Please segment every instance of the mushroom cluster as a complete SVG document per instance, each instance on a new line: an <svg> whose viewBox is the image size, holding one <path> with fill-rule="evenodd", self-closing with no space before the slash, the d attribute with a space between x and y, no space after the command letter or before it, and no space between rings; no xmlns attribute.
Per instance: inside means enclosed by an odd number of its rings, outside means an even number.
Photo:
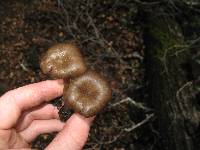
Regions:
<svg viewBox="0 0 200 150"><path fill-rule="evenodd" d="M63 96L64 102L67 107L82 115L86 117L90 117L95 115L100 112L111 98L111 90L108 83L104 77L94 71L88 69L84 60L83 56L80 51L74 43L62 43L51 47L42 58L41 61L40 66L43 73L48 75L51 77L58 79L62 78L63 79L69 81L69 83L65 83L64 87Z"/></svg>

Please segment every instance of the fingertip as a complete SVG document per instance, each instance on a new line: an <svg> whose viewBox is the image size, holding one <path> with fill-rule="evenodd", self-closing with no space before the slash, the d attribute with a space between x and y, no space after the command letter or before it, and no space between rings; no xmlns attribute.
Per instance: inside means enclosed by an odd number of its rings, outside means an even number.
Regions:
<svg viewBox="0 0 200 150"><path fill-rule="evenodd" d="M64 82L63 79L59 79L57 80L53 80L56 82L61 86L63 87L64 86Z"/></svg>
<svg viewBox="0 0 200 150"><path fill-rule="evenodd" d="M72 119L67 121L69 121L80 120L78 121L83 122L88 125L91 126L91 125L95 118L95 116L86 118L86 117L83 116L77 113L75 113L69 118Z"/></svg>

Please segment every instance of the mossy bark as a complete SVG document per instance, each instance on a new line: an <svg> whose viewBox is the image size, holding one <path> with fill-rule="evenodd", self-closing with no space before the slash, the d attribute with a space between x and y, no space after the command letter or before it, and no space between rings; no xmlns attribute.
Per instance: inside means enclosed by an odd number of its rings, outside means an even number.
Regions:
<svg viewBox="0 0 200 150"><path fill-rule="evenodd" d="M195 146L196 144L195 133L199 125L199 112L196 107L195 101L193 100L192 93L193 87L192 82L188 82L188 72L185 71L184 67L188 62L190 56L189 53L189 49L185 46L183 37L181 33L181 30L175 20L169 18L165 19L157 17L148 17L148 20L146 20L145 36L146 52L146 63L147 75L149 83L149 87L150 99L155 110L156 111L159 131L163 147L163 149L170 150L188 150L199 149Z"/></svg>

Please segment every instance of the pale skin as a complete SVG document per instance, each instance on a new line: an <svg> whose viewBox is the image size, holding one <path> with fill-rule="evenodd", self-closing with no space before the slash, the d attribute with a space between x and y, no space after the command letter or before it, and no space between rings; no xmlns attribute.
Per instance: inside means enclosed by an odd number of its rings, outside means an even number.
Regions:
<svg viewBox="0 0 200 150"><path fill-rule="evenodd" d="M60 121L57 108L49 103L48 102L62 95L63 89L63 80L49 80L41 82L32 84L10 91L6 93L0 97L0 149L30 149L30 144L39 134L53 132L58 132L57 136L53 140L46 148L46 150L52 150L56 149L63 150L78 150L82 149L87 139L91 124L94 118L85 118L78 114L73 114L65 123Z"/></svg>

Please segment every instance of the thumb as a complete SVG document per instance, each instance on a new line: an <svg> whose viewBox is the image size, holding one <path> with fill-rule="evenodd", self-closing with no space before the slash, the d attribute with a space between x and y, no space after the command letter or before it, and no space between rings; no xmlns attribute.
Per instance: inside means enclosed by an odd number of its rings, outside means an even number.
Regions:
<svg viewBox="0 0 200 150"><path fill-rule="evenodd" d="M80 150L85 144L87 140L91 124L94 119L94 117L90 118L86 118L78 114L73 114L67 121L63 129L48 146L46 149L47 150L54 150L55 148L61 150Z"/></svg>

